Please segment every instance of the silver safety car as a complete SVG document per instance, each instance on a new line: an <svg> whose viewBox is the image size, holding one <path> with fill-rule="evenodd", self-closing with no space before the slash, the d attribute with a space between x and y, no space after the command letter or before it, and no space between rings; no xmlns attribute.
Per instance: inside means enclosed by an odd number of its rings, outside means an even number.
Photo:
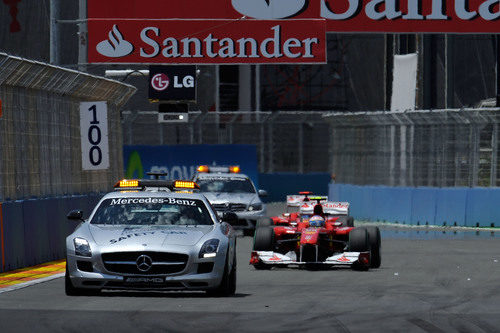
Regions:
<svg viewBox="0 0 500 333"><path fill-rule="evenodd" d="M202 165L197 168L197 172L193 179L200 187L200 191L205 195L219 215L223 214L230 211L236 213L238 220L233 226L237 229L243 230L244 234L251 235L255 229L256 222L260 219L266 217L266 206L260 198L267 196L266 190L257 190L251 180L247 175L240 173L240 166L231 166L227 167L221 166L212 166Z"/></svg>
<svg viewBox="0 0 500 333"><path fill-rule="evenodd" d="M87 220L83 220L83 212L78 210L70 211L67 219L83 221L66 240L67 254L65 289L67 295L78 295L94 293L104 289L175 290L203 290L216 295L233 295L236 288L236 262L235 249L236 243L234 231L231 225L237 218L233 213L226 214L221 220L213 210L205 197L198 193L181 193L177 190L195 189L197 185L192 182L180 182L156 180L120 181L119 190L105 195L96 206Z"/></svg>

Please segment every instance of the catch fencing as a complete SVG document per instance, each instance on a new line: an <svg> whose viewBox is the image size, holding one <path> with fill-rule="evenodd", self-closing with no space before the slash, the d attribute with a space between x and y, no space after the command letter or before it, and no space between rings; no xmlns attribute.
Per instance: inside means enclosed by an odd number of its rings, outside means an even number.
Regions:
<svg viewBox="0 0 500 333"><path fill-rule="evenodd" d="M331 171L335 173L338 183L365 185L370 184L396 186L406 186L455 187L498 186L498 128L500 109L494 108L479 109L423 110L404 112L388 112L332 113L326 116L332 126L331 145Z"/></svg>
<svg viewBox="0 0 500 333"><path fill-rule="evenodd" d="M0 129L0 197L1 201L38 197L44 197L71 194L107 191L116 179L123 174L122 143L122 135L119 110L136 91L135 87L84 73L0 53L0 96L1 106ZM81 161L81 147L79 107L81 101L106 101L108 106L108 118L110 157L110 168L106 170L83 171Z"/></svg>
<svg viewBox="0 0 500 333"><path fill-rule="evenodd" d="M135 112L127 111L123 113L124 142L129 145L184 144L256 144L259 173L288 172L298 173L325 172L335 174L337 182L361 185L453 187L462 186L498 186L498 128L500 109L494 108L478 109L424 110L401 112L319 112L314 111L250 112L191 112L186 123L158 123L158 112Z"/></svg>
<svg viewBox="0 0 500 333"><path fill-rule="evenodd" d="M254 144L257 148L258 170L262 173L285 172L303 173L314 172L324 172L329 169L329 154L328 150L330 134L329 123L325 121L323 112L195 112L189 112L189 121L185 123L158 123L158 112L135 112L125 111L123 117L124 143L128 145L189 144Z"/></svg>

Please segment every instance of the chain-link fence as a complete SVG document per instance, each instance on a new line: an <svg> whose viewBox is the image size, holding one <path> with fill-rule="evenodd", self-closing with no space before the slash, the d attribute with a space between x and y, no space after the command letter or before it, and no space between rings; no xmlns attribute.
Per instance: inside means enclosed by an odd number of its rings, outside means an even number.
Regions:
<svg viewBox="0 0 500 333"><path fill-rule="evenodd" d="M458 110L441 110L401 112L374 112L343 114L333 113L327 116L332 125L331 146L332 172L336 173L338 182L356 184L381 184L395 186L429 186L442 187L465 186L497 186L498 154L498 128L500 109L462 109Z"/></svg>
<svg viewBox="0 0 500 333"><path fill-rule="evenodd" d="M256 144L259 171L267 173L274 172L322 172L329 169L329 156L328 149L330 133L330 127L323 117L323 112L211 112L207 113L195 112L189 114L189 121L185 123L158 123L158 112L130 112L123 112L124 143L131 145L186 144Z"/></svg>
<svg viewBox="0 0 500 333"><path fill-rule="evenodd" d="M110 186L123 172L122 143L122 134L120 120L118 111L136 90L134 87L83 73L7 55L0 52L0 96L2 113L0 119L0 196L1 200L94 192L108 190ZM107 101L108 107L110 166L108 170L82 171L79 103L82 101Z"/></svg>
<svg viewBox="0 0 500 333"><path fill-rule="evenodd" d="M487 109L436 110L428 111L396 112L362 112L352 113L318 112L252 112L190 113L188 123L158 123L158 112L124 112L122 120L124 127L124 143L132 145L181 144L256 144L260 173L278 172L330 172L335 174L338 182L356 184L375 184L397 186L497 186L498 152L498 126L500 109Z"/></svg>

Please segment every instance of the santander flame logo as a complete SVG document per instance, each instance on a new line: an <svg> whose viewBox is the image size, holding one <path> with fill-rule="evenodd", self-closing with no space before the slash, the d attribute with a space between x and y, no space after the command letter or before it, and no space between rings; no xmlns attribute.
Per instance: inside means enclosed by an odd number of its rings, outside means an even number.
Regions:
<svg viewBox="0 0 500 333"><path fill-rule="evenodd" d="M101 42L97 44L96 49L99 53L105 56L114 58L121 57L128 55L132 52L134 48L132 44L128 41L124 40L122 35L118 29L116 23L108 34L109 39Z"/></svg>
<svg viewBox="0 0 500 333"><path fill-rule="evenodd" d="M259 19L281 19L296 16L306 9L309 0L232 0L232 5L235 10L244 15Z"/></svg>

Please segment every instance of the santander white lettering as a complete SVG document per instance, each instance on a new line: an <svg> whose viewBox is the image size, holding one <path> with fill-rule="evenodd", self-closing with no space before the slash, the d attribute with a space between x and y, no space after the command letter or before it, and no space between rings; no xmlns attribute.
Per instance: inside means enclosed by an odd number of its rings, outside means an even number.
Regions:
<svg viewBox="0 0 500 333"><path fill-rule="evenodd" d="M429 15L424 16L421 14L422 10L419 6L424 3L420 0L407 0L407 13L403 13L399 10L400 4L403 0L372 0L367 2L364 9L367 17L373 20L379 20L383 19L394 20L400 18L407 20L448 20L449 16L447 11L451 9L445 7L445 0L432 0L431 5L431 11ZM470 1L466 0L455 0L454 10L457 17L463 20L472 20L478 16L487 21L496 20L500 18L500 10L499 8L500 0L487 0L482 2L479 6L477 11L470 11L468 7ZM345 20L350 19L358 15L363 2L359 0L333 0L339 2L343 2L347 1L349 7L344 12L338 13L333 10L330 5L328 0L321 0L321 7L320 16L327 19L334 20Z"/></svg>
<svg viewBox="0 0 500 333"><path fill-rule="evenodd" d="M314 58L313 48L320 43L318 38L306 38L302 40L295 38L290 38L283 41L282 33L280 24L271 28L273 33L272 37L266 38L260 42L251 37L234 40L228 37L219 39L210 34L205 39L199 39L194 37L178 40L172 37L167 37L160 41L161 30L156 27L147 27L142 30L140 34L141 40L147 45L140 48L140 56L146 58L153 58L160 55L166 58L200 58L204 57L213 58L256 58L260 57L269 58L280 58L284 57L291 58ZM194 83L194 79L184 77L182 84L185 87L191 87ZM181 83L174 78L174 87L181 87Z"/></svg>

